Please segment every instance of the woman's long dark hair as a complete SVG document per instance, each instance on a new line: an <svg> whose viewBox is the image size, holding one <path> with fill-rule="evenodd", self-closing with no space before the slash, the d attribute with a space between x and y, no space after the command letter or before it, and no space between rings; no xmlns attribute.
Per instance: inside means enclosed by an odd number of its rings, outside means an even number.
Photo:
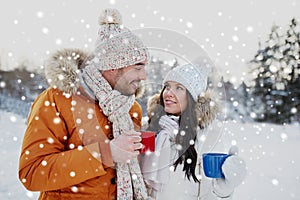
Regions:
<svg viewBox="0 0 300 200"><path fill-rule="evenodd" d="M184 164L183 170L184 172L189 181L191 176L195 182L199 182L199 180L195 174L195 170L197 162L197 153L194 147L195 142L197 134L197 130L198 122L195 109L196 102L193 99L191 95L187 89L187 98L188 102L187 107L181 114L179 121L179 129L178 133L175 138L175 142L176 146L181 146L178 149L179 153L179 157L174 163L175 171L179 164ZM164 87L160 94L159 99L159 105L154 108L153 113L148 114L150 115L148 123L149 124L148 129L151 130L158 131L161 129L159 125L159 119L164 115L169 114L164 111L163 97L163 93L166 87Z"/></svg>

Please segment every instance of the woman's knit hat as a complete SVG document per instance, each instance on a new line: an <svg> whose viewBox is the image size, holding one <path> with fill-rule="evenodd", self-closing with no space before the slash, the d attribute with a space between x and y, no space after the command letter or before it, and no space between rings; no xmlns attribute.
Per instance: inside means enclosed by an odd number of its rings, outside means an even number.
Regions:
<svg viewBox="0 0 300 200"><path fill-rule="evenodd" d="M193 64L185 64L187 65L178 66L169 71L165 77L163 81L163 85L164 84L169 81L174 81L179 83L183 85L190 93L195 101L197 101L199 95L204 94L206 90L207 86L207 81L210 70L205 66Z"/></svg>
<svg viewBox="0 0 300 200"><path fill-rule="evenodd" d="M99 70L106 70L117 69L125 67L136 64L140 62L146 62L149 56L147 48L144 45L140 39L127 28L122 25L121 15L118 10L114 9L105 9L99 18L99 22L100 28L98 33L98 37L96 41L96 46L94 52L95 56L92 61L96 65Z"/></svg>

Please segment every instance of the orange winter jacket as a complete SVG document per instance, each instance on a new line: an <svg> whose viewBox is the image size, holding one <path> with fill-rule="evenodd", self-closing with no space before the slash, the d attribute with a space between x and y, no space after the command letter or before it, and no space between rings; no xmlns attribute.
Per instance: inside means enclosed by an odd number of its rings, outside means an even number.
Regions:
<svg viewBox="0 0 300 200"><path fill-rule="evenodd" d="M116 174L114 169L106 166L102 161L104 159L111 163L111 156L108 145L106 148L105 138L112 139L112 127L106 116L102 113L100 108L96 101L90 99L83 95L77 95L67 98L57 89L50 88L45 91L37 98L32 107L28 120L28 125L23 142L19 166L19 177L21 181L28 190L37 191L41 191L39 199L114 199L116 195L116 187L115 180ZM92 132L100 136L102 142L95 142L88 145L84 146L82 142L82 138L86 132ZM136 102L130 111L133 120L137 126L141 126L141 108Z"/></svg>
<svg viewBox="0 0 300 200"><path fill-rule="evenodd" d="M40 200L54 200L63 199L82 200L86 199L93 200L107 200L116 199L116 173L114 167L109 167L112 162L109 146L104 140L113 138L112 131L112 125L107 118L102 112L97 102L86 94L82 88L79 88L77 93L68 98L61 90L51 87L38 96L33 105L28 120L28 124L23 142L19 165L19 176L20 180L27 189L33 191L40 191ZM136 101L129 112L136 127L141 127L142 109ZM93 133L98 136L99 142L91 141L90 144L84 145L82 139L86 133Z"/></svg>

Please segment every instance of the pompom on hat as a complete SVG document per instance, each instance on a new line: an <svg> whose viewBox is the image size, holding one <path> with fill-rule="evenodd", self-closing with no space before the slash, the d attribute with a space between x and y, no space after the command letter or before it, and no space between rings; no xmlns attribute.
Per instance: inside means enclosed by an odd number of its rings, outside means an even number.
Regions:
<svg viewBox="0 0 300 200"><path fill-rule="evenodd" d="M182 84L190 93L195 101L197 101L197 100L200 95L205 93L207 86L207 84L208 76L211 70L205 66L204 65L196 64L187 64L179 66L178 66L170 70L165 77L163 81L163 85L165 85L165 83L169 81L173 81Z"/></svg>
<svg viewBox="0 0 300 200"><path fill-rule="evenodd" d="M117 69L125 67L136 64L140 62L144 62L148 60L149 56L148 50L140 39L127 28L122 25L122 19L121 15L118 10L109 8L103 11L99 18L99 23L100 27L97 38L94 52L95 56L92 61L96 65L99 70L106 70Z"/></svg>

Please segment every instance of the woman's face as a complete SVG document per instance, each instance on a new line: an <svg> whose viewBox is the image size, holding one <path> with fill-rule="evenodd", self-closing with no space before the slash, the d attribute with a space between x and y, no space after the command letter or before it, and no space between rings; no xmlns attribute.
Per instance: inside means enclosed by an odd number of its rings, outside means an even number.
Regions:
<svg viewBox="0 0 300 200"><path fill-rule="evenodd" d="M163 96L164 108L165 112L168 113L175 115L179 115L186 109L188 100L187 99L187 92L186 88L182 85L176 82L172 81L168 81L165 85L165 88L162 95Z"/></svg>

